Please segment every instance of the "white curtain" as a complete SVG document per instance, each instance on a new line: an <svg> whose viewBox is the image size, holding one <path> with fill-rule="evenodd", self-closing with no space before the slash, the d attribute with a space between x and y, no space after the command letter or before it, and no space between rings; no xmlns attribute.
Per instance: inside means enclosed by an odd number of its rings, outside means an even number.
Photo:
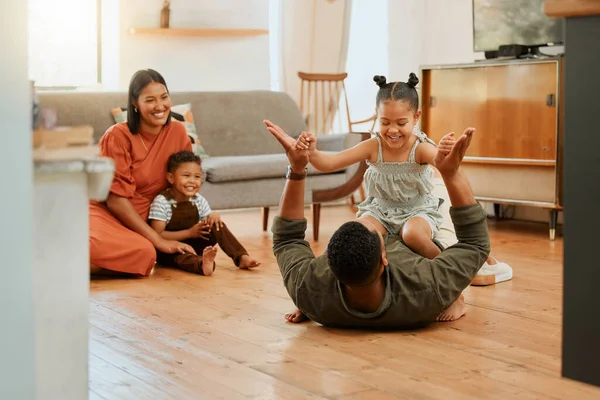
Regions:
<svg viewBox="0 0 600 400"><path fill-rule="evenodd" d="M298 76L299 71L311 73L332 73L345 72L352 0L283 0L281 4L281 67L279 71L280 77L281 90L287 92L298 104L300 95L300 80Z"/></svg>

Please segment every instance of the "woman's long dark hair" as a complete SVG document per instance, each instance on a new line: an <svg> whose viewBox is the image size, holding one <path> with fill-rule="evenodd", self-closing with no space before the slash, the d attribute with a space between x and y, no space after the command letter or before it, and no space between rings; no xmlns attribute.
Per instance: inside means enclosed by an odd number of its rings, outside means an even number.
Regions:
<svg viewBox="0 0 600 400"><path fill-rule="evenodd" d="M132 77L129 86L127 110L127 123L129 129L132 134L138 134L139 132L141 115L136 109L133 100L138 101L141 91L149 84L153 82L159 83L165 86L168 94L169 92L167 85L161 74L154 70L150 69L137 71ZM171 111L169 111L169 115L165 124L168 125L171 120Z"/></svg>

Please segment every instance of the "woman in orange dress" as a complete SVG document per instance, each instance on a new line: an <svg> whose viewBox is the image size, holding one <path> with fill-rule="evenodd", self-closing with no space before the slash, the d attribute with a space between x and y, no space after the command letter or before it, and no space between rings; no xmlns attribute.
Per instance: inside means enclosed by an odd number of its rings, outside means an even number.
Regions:
<svg viewBox="0 0 600 400"><path fill-rule="evenodd" d="M91 273L97 273L106 270L148 277L156 261L156 249L166 253L185 252L195 253L193 248L184 243L162 239L147 223L149 208L154 197L168 187L165 171L168 158L173 153L184 150L192 150L192 144L182 123L171 121L171 101L165 80L158 72L149 69L136 72L130 81L128 100L128 121L111 126L99 141L100 155L114 159L115 165L115 174L106 203L90 202L90 255Z"/></svg>

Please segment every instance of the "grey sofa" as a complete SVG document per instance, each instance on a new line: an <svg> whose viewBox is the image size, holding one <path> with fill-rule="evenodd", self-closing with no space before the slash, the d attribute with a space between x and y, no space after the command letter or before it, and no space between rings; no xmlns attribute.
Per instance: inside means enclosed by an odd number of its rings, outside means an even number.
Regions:
<svg viewBox="0 0 600 400"><path fill-rule="evenodd" d="M288 161L280 145L266 129L262 121L267 118L279 125L289 134L296 137L306 128L303 118L295 102L286 93L267 91L242 91L238 92L183 92L171 94L173 105L191 103L197 133L206 152L210 157L203 159L204 182L201 191L215 210L262 207L263 211L262 229L267 230L269 207L278 206L285 182L284 175ZM40 107L52 107L58 111L58 125L71 125L88 124L94 128L94 138L96 142L115 121L110 110L117 107L126 107L127 94L106 92L40 92ZM366 164L360 163L333 173L320 173L310 166L306 183L305 204L312 204L313 216L313 238L318 241L321 204L327 202L348 197L359 187ZM336 152L355 145L370 136L364 134L339 134L319 136L318 143L320 150Z"/></svg>

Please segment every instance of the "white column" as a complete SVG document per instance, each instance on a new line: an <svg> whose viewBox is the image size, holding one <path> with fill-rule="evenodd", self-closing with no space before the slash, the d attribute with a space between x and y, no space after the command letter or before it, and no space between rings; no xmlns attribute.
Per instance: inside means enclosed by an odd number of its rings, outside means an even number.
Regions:
<svg viewBox="0 0 600 400"><path fill-rule="evenodd" d="M0 264L0 314L1 318L0 339L0 399L33 400L35 395L34 321L32 276L33 258L32 148L31 141L31 101L27 63L27 1L11 1L2 3L3 21L0 25L0 45L4 55L0 67L0 84L3 94L0 99L0 180L2 187L0 198L0 253L2 257Z"/></svg>
<svg viewBox="0 0 600 400"><path fill-rule="evenodd" d="M88 175L83 161L39 163L35 166L34 204L34 284L36 400L83 400L88 399L89 253Z"/></svg>
<svg viewBox="0 0 600 400"><path fill-rule="evenodd" d="M425 9L427 0L389 0L388 7L388 30L389 34L388 43L389 55L388 53L389 67L389 72L388 81L399 81L406 82L411 72L419 75L419 67L422 62L423 52L426 45L425 39L427 30L430 29L429 24L425 17Z"/></svg>

